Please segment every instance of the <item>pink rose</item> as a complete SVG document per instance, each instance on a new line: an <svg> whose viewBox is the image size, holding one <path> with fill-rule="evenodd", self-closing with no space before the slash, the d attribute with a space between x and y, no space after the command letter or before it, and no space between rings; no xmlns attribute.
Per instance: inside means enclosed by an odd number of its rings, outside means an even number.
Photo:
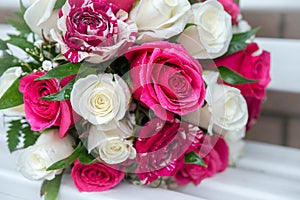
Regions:
<svg viewBox="0 0 300 200"><path fill-rule="evenodd" d="M35 81L35 79L45 74L45 72L39 72L31 74L24 77L20 80L20 86L19 88L20 92L24 94L24 100L26 120L30 124L33 131L42 131L53 126L60 126L60 136L63 137L65 136L69 128L73 122L72 113L72 109L69 101L53 101L41 100L40 98L45 96L59 92L61 88L65 86L72 78L68 77L61 81L61 86L58 86L58 83L56 79L52 79L46 80Z"/></svg>
<svg viewBox="0 0 300 200"><path fill-rule="evenodd" d="M52 31L53 39L57 41L61 46L61 50L64 56L71 62L79 62L85 59L90 62L99 63L120 55L130 47L136 39L137 29L136 25L128 20L128 13L120 9L115 5L107 2L107 0L68 0L61 9L60 13L60 17L58 21L58 27L62 34L60 37L59 33Z"/></svg>
<svg viewBox="0 0 300 200"><path fill-rule="evenodd" d="M237 4L235 0L218 0L223 6L226 12L227 12L231 15L232 19L232 23L236 25L237 24L238 24L237 18L240 13L240 8L238 4Z"/></svg>
<svg viewBox="0 0 300 200"><path fill-rule="evenodd" d="M258 82L245 84L233 85L232 86L240 89L244 97L254 97L258 99L264 99L266 92L266 88L271 80L270 75L270 52L264 51L259 55L253 55L260 49L256 43L252 43L247 46L245 50L242 50L233 54L220 58L215 61L216 66L225 66L240 74L249 79L258 80Z"/></svg>
<svg viewBox="0 0 300 200"><path fill-rule="evenodd" d="M177 173L177 170L183 165L184 161L184 154L191 144L196 131L192 131L187 123L173 122L165 122L158 118L155 118L142 127L139 133L135 146L137 153L137 157L138 167L136 172L140 180L144 181L145 184L149 184L157 179L162 176L172 176Z"/></svg>
<svg viewBox="0 0 300 200"><path fill-rule="evenodd" d="M196 186L205 178L213 176L215 173L224 171L228 165L228 158L229 152L228 147L224 139L216 136L204 136L204 135L200 138L200 142L196 141L197 143L194 147L189 149L189 151L195 151L201 157L202 157L207 166L208 167L204 167L200 165L192 164L185 164L179 169L177 173L174 177L179 185L185 185L192 181ZM198 144L199 145L196 149L195 147Z"/></svg>
<svg viewBox="0 0 300 200"><path fill-rule="evenodd" d="M109 3L112 3L116 5L121 9L126 10L124 11L129 12L131 9L133 5L137 0L125 0L127 1L123 0L108 0Z"/></svg>
<svg viewBox="0 0 300 200"><path fill-rule="evenodd" d="M123 180L125 174L121 171L116 170L105 165L101 163L94 163L87 165L82 164L77 160L76 160L72 169L71 176L75 185L80 192L96 192L105 191L116 186L117 185Z"/></svg>
<svg viewBox="0 0 300 200"><path fill-rule="evenodd" d="M258 99L254 97L245 97L246 103L247 101L248 111L248 121L246 127L246 131L249 131L252 126L254 125L259 117L261 109L262 100Z"/></svg>
<svg viewBox="0 0 300 200"><path fill-rule="evenodd" d="M184 49L182 45L165 42L154 42L152 43L146 43L142 45L131 48L126 55L127 59L131 62L131 68L130 72L133 88L134 97L141 102L147 107L152 109L157 116L165 120L172 120L174 114L183 115L190 113L196 110L204 104L205 92L205 85L202 76L202 66Z"/></svg>

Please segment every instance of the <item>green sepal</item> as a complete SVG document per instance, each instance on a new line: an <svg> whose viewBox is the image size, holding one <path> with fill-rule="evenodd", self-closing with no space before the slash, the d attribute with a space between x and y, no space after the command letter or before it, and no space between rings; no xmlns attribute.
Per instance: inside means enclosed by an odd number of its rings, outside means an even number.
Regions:
<svg viewBox="0 0 300 200"><path fill-rule="evenodd" d="M184 155L185 159L185 164L194 164L199 165L205 167L207 167L207 165L201 157L194 151L193 151L189 153Z"/></svg>

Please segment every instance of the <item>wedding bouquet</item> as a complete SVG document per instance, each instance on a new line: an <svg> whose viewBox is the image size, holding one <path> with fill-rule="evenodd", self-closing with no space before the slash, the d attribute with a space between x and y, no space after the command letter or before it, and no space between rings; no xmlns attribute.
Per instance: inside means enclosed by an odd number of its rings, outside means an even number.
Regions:
<svg viewBox="0 0 300 200"><path fill-rule="evenodd" d="M9 39L0 41L0 47L2 52L0 73L1 77L0 108L4 112L7 125L7 141L10 152L20 150L16 168L27 178L33 180L43 180L42 195L46 195L48 199L56 199L63 172L70 173L75 186L82 192L104 191L114 187L123 181L157 187L167 187L173 185L199 184L202 180L226 169L228 165L232 165L242 152L244 145L242 139L259 116L261 103L265 98L265 90L270 80L270 53L260 50L254 39L258 28L252 29L241 16L238 1L232 0L126 0L35 0L25 4L25 0L20 2L21 8L14 19L9 19L9 23L16 28L18 34L8 34Z"/></svg>

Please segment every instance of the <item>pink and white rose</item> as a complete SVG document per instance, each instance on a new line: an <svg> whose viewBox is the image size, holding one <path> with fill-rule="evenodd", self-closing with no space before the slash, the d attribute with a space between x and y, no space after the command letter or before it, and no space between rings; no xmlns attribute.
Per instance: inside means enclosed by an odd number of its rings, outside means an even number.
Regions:
<svg viewBox="0 0 300 200"><path fill-rule="evenodd" d="M133 5L136 1L139 1L137 0L125 0L127 1L123 0L108 0L109 3L112 3L116 5L121 9L122 9L127 12L129 13Z"/></svg>
<svg viewBox="0 0 300 200"><path fill-rule="evenodd" d="M52 36L61 46L61 50L64 56L71 62L79 62L83 60L94 63L99 63L121 55L133 44L136 38L137 28L135 24L128 20L128 13L120 9L115 5L104 0L100 0L96 1L92 0L68 0L61 10L58 22L58 27L62 35L58 32L52 31Z"/></svg>

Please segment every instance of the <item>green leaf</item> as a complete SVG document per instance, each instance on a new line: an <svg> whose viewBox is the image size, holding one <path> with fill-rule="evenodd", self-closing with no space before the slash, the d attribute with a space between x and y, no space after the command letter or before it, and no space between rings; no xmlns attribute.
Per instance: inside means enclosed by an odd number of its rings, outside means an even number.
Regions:
<svg viewBox="0 0 300 200"><path fill-rule="evenodd" d="M204 161L196 152L193 151L187 154L185 154L185 164L194 164L204 166L202 167L207 167L207 165Z"/></svg>
<svg viewBox="0 0 300 200"><path fill-rule="evenodd" d="M5 41L0 39L0 50L4 50L8 49L7 42Z"/></svg>
<svg viewBox="0 0 300 200"><path fill-rule="evenodd" d="M22 95L19 91L20 80L18 79L17 78L14 82L2 96L0 99L0 110L9 108L17 106L23 104L23 93Z"/></svg>
<svg viewBox="0 0 300 200"><path fill-rule="evenodd" d="M41 196L44 196L44 199L47 200L56 200L58 196L60 186L62 177L62 174L59 174L58 176L57 174L53 180L45 180L42 185L40 193Z"/></svg>
<svg viewBox="0 0 300 200"><path fill-rule="evenodd" d="M246 48L247 45L249 44L246 42L260 30L260 27L258 27L256 28L251 30L243 33L234 34L230 43L227 53L224 55L228 55L236 52Z"/></svg>
<svg viewBox="0 0 300 200"><path fill-rule="evenodd" d="M56 101L61 101L70 99L70 95L74 84L75 83L75 79L73 79L58 92L47 96L42 97L41 99L45 100Z"/></svg>
<svg viewBox="0 0 300 200"><path fill-rule="evenodd" d="M260 27L257 27L249 31L241 33L234 34L232 38L231 42L246 42L248 40L257 33L260 29Z"/></svg>
<svg viewBox="0 0 300 200"><path fill-rule="evenodd" d="M38 134L36 132L32 131L30 126L27 122L25 123L24 123L22 128L21 129L22 134L23 132L24 142L24 148L26 148L34 144L35 144L35 143L38 138Z"/></svg>
<svg viewBox="0 0 300 200"><path fill-rule="evenodd" d="M12 67L20 66L19 59L11 55L6 55L1 58L0 59L0 75L1 77L3 73L8 69Z"/></svg>
<svg viewBox="0 0 300 200"><path fill-rule="evenodd" d="M15 35L9 34L7 35L11 38L6 42L9 43L20 48L24 51L27 52L26 49L32 49L34 48L34 44L30 42L25 38L23 37L18 36L20 35Z"/></svg>
<svg viewBox="0 0 300 200"><path fill-rule="evenodd" d="M62 7L66 2L66 0L57 0L55 4L54 9L55 10L62 8Z"/></svg>
<svg viewBox="0 0 300 200"><path fill-rule="evenodd" d="M20 129L21 131L22 124L20 120L13 120L15 121L10 121L9 124L7 134L7 140L9 151L11 152L15 151L20 142L21 133Z"/></svg>
<svg viewBox="0 0 300 200"><path fill-rule="evenodd" d="M84 147L81 142L76 148L72 154L70 156L55 163L49 167L48 166L47 171L61 169L63 169L74 163L74 162L79 156L82 151L85 147Z"/></svg>
<svg viewBox="0 0 300 200"><path fill-rule="evenodd" d="M80 69L81 63L68 63L64 64L55 68L54 68L44 75L34 80L43 80L55 78L58 79L59 82L64 78L68 76L74 75L78 73L79 69Z"/></svg>
<svg viewBox="0 0 300 200"><path fill-rule="evenodd" d="M234 71L224 66L220 66L219 65L218 70L220 74L220 77L226 82L230 84L238 84L253 83L258 81L256 80L251 80L246 78Z"/></svg>
<svg viewBox="0 0 300 200"><path fill-rule="evenodd" d="M97 159L95 157L88 153L88 152L85 147L81 152L78 158L79 162L83 164L88 165L95 162Z"/></svg>
<svg viewBox="0 0 300 200"><path fill-rule="evenodd" d="M20 35L27 35L31 33L31 29L28 26L24 19L24 14L26 10L26 9L22 1L22 0L19 1L20 7L20 12L15 12L15 18L8 18L7 20L9 24L10 24L20 32Z"/></svg>

